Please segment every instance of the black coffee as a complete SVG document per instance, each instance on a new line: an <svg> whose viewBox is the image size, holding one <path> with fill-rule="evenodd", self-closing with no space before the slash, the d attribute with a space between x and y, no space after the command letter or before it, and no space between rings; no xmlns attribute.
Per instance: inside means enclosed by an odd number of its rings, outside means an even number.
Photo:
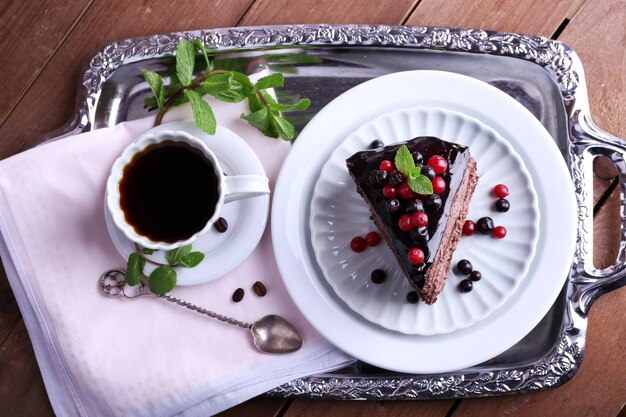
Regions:
<svg viewBox="0 0 626 417"><path fill-rule="evenodd" d="M201 151L185 143L170 141L165 141L149 146L141 152L136 154L124 168L120 185L120 204L125 216L126 222L132 226L137 233L154 241L173 242L187 239L197 232L202 230L215 211L218 198L218 179L212 162L203 155Z"/></svg>

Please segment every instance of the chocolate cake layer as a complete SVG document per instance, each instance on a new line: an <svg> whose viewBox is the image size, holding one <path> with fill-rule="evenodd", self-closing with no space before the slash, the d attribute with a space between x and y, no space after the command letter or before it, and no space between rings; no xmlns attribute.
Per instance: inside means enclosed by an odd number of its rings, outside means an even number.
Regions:
<svg viewBox="0 0 626 417"><path fill-rule="evenodd" d="M434 303L445 284L453 253L458 243L467 212L470 199L477 183L476 164L466 147L433 137L418 137L411 140L377 149L359 152L353 155L346 161L348 169L357 186L358 191L369 205L375 222L385 240L394 253L399 265L415 289L420 293L427 304ZM383 194L381 184L372 184L370 180L371 172L379 169L380 163L384 160L394 161L397 150L404 144L412 154L418 152L423 156L424 164L432 155L441 155L447 162L447 170L441 175L446 185L445 189L439 196L442 205L437 209L431 208L437 204L429 204L438 197L432 195L416 197L424 204L428 219L428 223L424 230L408 232L401 229L398 224L400 216L407 213L406 208L410 201L400 199L400 209L392 213L385 207L388 200ZM420 248L424 254L424 262L418 265L412 264L407 257L411 248Z"/></svg>

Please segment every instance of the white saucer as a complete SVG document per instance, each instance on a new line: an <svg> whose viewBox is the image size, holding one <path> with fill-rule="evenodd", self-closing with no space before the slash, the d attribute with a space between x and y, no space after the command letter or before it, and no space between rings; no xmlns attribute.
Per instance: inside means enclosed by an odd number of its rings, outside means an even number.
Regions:
<svg viewBox="0 0 626 417"><path fill-rule="evenodd" d="M265 229L269 210L269 195L245 199L225 204L220 215L228 221L228 230L224 233L219 233L213 228L193 242L193 250L205 253L205 259L196 268L177 268L177 285L193 285L205 283L221 277L231 271L247 258L257 245L261 238ZM265 175L264 169L253 150L247 145L245 141L233 132L219 125L215 135L209 136L196 127L193 121L177 121L158 126L149 131L172 130L182 130L204 141L217 157L226 175L252 174ZM108 230L115 247L125 259L134 251L134 244L115 226L105 204L105 217ZM165 262L165 252L157 252L149 256L157 262ZM148 263L145 268L147 275L156 267Z"/></svg>
<svg viewBox="0 0 626 417"><path fill-rule="evenodd" d="M528 271L534 255L539 232L539 210L532 180L521 158L507 142L492 129L475 119L456 112L438 108L415 107L387 113L367 123L345 139L333 152L323 168L316 185L311 206L311 226L312 242L316 257L326 279L340 298L363 317L388 329L410 334L430 335L447 333L466 327L485 318L503 304L513 294ZM358 151L366 150L374 139L382 140L386 145L408 140L417 136L432 136L468 146L471 154L477 162L477 173L480 179L471 200L468 218L475 221L484 216L490 216L497 225L505 226L508 232L506 238L501 240L486 236L462 237L453 257L453 265L462 259L469 259L476 270L482 271L483 279L475 283L473 292L461 293L457 286L464 277L449 271L446 285L435 303L430 306L423 303L411 304L406 301L406 294L413 290L398 265L394 255L387 245L383 243L362 253L354 253L349 246L351 238L377 230L371 219L369 207L358 193L346 167L346 159ZM493 207L496 199L490 192L497 183L505 183L510 189L510 210L506 213L498 213ZM373 284L369 275L375 268L387 271L387 280L381 284Z"/></svg>

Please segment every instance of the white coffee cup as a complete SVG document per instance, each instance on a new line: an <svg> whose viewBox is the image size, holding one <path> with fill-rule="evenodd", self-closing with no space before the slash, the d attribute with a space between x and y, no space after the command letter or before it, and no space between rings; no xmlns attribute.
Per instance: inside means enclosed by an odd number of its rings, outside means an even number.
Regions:
<svg viewBox="0 0 626 417"><path fill-rule="evenodd" d="M191 243L208 231L218 218L223 204L242 199L270 193L267 177L260 175L241 175L225 176L218 160L214 154L203 141L183 131L159 131L145 134L129 145L116 160L113 165L106 186L106 205L116 226L121 230L128 239L146 248L164 250L171 250ZM123 176L124 168L128 165L135 155L145 150L147 147L165 141L182 142L191 146L200 151L213 166L217 180L217 189L218 197L213 214L201 230L184 240L173 242L163 242L155 241L138 233L133 226L126 221L125 215L120 203L120 182Z"/></svg>

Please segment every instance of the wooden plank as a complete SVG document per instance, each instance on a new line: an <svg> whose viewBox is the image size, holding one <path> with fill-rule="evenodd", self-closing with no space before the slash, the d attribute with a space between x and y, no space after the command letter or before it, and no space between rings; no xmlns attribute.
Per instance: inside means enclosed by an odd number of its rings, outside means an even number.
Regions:
<svg viewBox="0 0 626 417"><path fill-rule="evenodd" d="M244 416L267 417L272 417L277 416L282 408L288 406L288 399L256 397L221 413L217 414L217 417L237 417Z"/></svg>
<svg viewBox="0 0 626 417"><path fill-rule="evenodd" d="M3 88L3 98L0 102L0 123L6 118L19 99L46 64L66 34L70 31L72 26L92 0L76 0L78 1L60 2L9 1L4 3L0 11L0 56L4 57L0 63L0 78Z"/></svg>
<svg viewBox="0 0 626 417"><path fill-rule="evenodd" d="M569 14L571 8L576 6L577 2L569 0L556 0L548 4L544 1L538 0L526 1L504 0L485 0L479 1L449 0L444 2L439 0L422 0L406 22L410 25L443 26L474 28L515 32L539 35L550 37L559 27L563 21Z"/></svg>
<svg viewBox="0 0 626 417"><path fill-rule="evenodd" d="M368 23L399 24L403 22L404 18L412 9L417 0L397 0L391 5L385 2L376 0L364 0L360 1L354 0L339 2L335 0L303 0L296 2L288 0L257 0L239 24L243 26L251 25L322 23Z"/></svg>
<svg viewBox="0 0 626 417"><path fill-rule="evenodd" d="M158 2L146 5L142 2L127 0L96 1L86 12L46 67L10 115L0 127L0 135L3 139L3 145L0 149L0 159L4 158L37 143L42 134L60 126L68 120L73 112L76 91L83 66L99 48L115 40L156 33L226 26L233 26L248 8L252 0L215 0L200 2L193 0L184 0L173 2Z"/></svg>
<svg viewBox="0 0 626 417"><path fill-rule="evenodd" d="M411 401L360 401L356 402L350 401L310 400L296 400L283 416L288 417L309 417L326 416L347 417L352 416L367 417L371 416L382 417L444 417L455 400Z"/></svg>
<svg viewBox="0 0 626 417"><path fill-rule="evenodd" d="M41 417L54 416L34 355L30 341L24 323L20 321L17 328L0 348L0 416L37 416Z"/></svg>

